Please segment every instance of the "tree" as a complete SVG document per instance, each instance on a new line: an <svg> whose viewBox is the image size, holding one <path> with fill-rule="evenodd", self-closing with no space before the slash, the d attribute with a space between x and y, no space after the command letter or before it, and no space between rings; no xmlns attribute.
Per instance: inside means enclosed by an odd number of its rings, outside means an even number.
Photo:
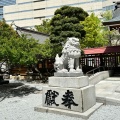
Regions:
<svg viewBox="0 0 120 120"><path fill-rule="evenodd" d="M36 62L36 54L40 53L39 52L40 45L39 44L37 41L31 38L27 39L27 37L23 35L22 37L19 37L15 39L16 38L12 37L8 40L6 39L2 40L4 41L3 44L0 45L1 50L0 48L1 53L0 51L1 54L0 54L2 58L6 58L8 59L10 64L14 65L18 64L23 65L29 65Z"/></svg>
<svg viewBox="0 0 120 120"><path fill-rule="evenodd" d="M16 38L18 39L11 38L9 42L7 43L10 45L6 46L6 54L9 59L10 63L15 64L26 65L30 65L36 62L37 62L36 55L39 54L39 50L40 46L37 40L33 39L34 38L30 38L28 39L25 35L21 35L23 36Z"/></svg>
<svg viewBox="0 0 120 120"><path fill-rule="evenodd" d="M49 39L47 40L42 44L40 44L40 55L44 58L51 58L52 56L52 47ZM46 19L45 21L44 19L41 25L36 25L35 27L38 32L41 32L46 34L50 34L51 29L50 20L51 19Z"/></svg>
<svg viewBox="0 0 120 120"><path fill-rule="evenodd" d="M50 34L50 28L51 30L50 21L49 19L44 19L46 20L43 20L41 25L36 25L35 27L37 31L47 34Z"/></svg>
<svg viewBox="0 0 120 120"><path fill-rule="evenodd" d="M112 11L110 10L108 11L103 12L105 13L101 13L101 17L102 16L104 21L108 21L108 20L112 19Z"/></svg>
<svg viewBox="0 0 120 120"><path fill-rule="evenodd" d="M109 30L109 27L107 26L102 27L104 28L105 32L104 31L104 36L107 40L108 38L108 45L111 46L112 44L112 42L114 38L114 32ZM111 19L112 19L112 11L110 10L108 11L106 11L102 13L101 14L103 21L107 21Z"/></svg>
<svg viewBox="0 0 120 120"><path fill-rule="evenodd" d="M53 56L52 57L52 52L50 40L46 40L45 43L41 44L40 43L40 47L39 51L41 56L43 57L41 58L52 58Z"/></svg>
<svg viewBox="0 0 120 120"><path fill-rule="evenodd" d="M108 30L107 29L104 33L104 37L107 39L108 39L109 42L108 43L109 46L120 45L120 34L118 29L113 29L112 31Z"/></svg>
<svg viewBox="0 0 120 120"><path fill-rule="evenodd" d="M3 38L7 38L8 40L12 37L11 36L17 37L18 36L16 32L11 26L6 23L5 19L2 19L0 22L0 37Z"/></svg>
<svg viewBox="0 0 120 120"><path fill-rule="evenodd" d="M8 43L11 37L17 38L19 36L17 34L11 26L7 24L5 20L3 18L0 22L0 62L2 58L3 59L4 59L6 55L6 47L4 46L10 45Z"/></svg>
<svg viewBox="0 0 120 120"><path fill-rule="evenodd" d="M114 33L115 39L113 44L118 45L120 45L120 36L119 29L117 29L113 31Z"/></svg>
<svg viewBox="0 0 120 120"><path fill-rule="evenodd" d="M23 65L31 64L36 62L36 54L39 54L40 45L37 40L33 39L34 38L29 38L29 39L25 36L24 35L21 37L17 35L17 34L11 26L9 25L3 20L4 21L0 21L0 26L1 24L0 31L0 60L5 59L7 59L8 60L10 64L14 64L14 65L18 64Z"/></svg>
<svg viewBox="0 0 120 120"><path fill-rule="evenodd" d="M50 40L53 46L52 48L54 48L52 53L53 53L54 56L56 53L60 53L61 51L62 46L65 42L67 37L76 37L80 39L85 36L85 32L83 28L83 25L79 24L80 21L84 21L84 20L88 15L87 11L86 13L82 8L76 7L65 6L61 7L62 8L56 10L54 14L54 16L51 20L50 25L51 25L51 29Z"/></svg>
<svg viewBox="0 0 120 120"><path fill-rule="evenodd" d="M91 15L85 18L85 21L83 21L79 24L82 24L84 27L85 32L86 30L86 34L85 36L81 42L82 49L83 48L87 48L100 47L105 45L109 42L103 37L103 32L104 34L101 24L101 22L97 16L96 17L94 13L91 14Z"/></svg>

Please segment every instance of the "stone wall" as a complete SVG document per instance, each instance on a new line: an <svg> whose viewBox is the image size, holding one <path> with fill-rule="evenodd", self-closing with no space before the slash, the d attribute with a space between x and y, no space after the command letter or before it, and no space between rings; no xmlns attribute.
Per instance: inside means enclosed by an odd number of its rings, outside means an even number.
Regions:
<svg viewBox="0 0 120 120"><path fill-rule="evenodd" d="M89 83L93 85L94 85L101 81L102 80L103 80L111 76L112 72L113 71L101 71L103 72L98 72L95 74L89 77Z"/></svg>

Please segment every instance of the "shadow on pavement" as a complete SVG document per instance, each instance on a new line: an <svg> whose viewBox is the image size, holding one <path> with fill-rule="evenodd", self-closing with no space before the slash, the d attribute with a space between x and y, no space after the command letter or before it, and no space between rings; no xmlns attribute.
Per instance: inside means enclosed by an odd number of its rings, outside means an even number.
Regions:
<svg viewBox="0 0 120 120"><path fill-rule="evenodd" d="M16 96L21 97L26 96L32 93L37 93L35 92L41 91L33 87L31 87L22 83L8 83L10 84L0 85L0 102L4 100L5 98L18 97Z"/></svg>

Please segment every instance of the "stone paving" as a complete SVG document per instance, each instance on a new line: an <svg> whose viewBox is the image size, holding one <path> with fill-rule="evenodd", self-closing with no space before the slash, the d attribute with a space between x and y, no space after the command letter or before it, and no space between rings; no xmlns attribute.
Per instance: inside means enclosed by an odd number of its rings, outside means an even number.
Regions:
<svg viewBox="0 0 120 120"><path fill-rule="evenodd" d="M96 91L97 102L104 102L102 103L107 104L120 105L120 77L110 77L106 79L101 81L95 85Z"/></svg>

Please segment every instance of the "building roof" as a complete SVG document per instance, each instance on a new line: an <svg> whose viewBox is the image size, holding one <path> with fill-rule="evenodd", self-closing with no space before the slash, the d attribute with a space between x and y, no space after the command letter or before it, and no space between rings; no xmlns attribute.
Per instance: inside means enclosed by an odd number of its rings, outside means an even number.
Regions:
<svg viewBox="0 0 120 120"><path fill-rule="evenodd" d="M120 46L109 46L105 47L93 48L85 49L83 50L85 55L92 54L97 54L110 53L118 53L119 52L120 54Z"/></svg>
<svg viewBox="0 0 120 120"><path fill-rule="evenodd" d="M20 36L23 34L27 35L28 38L32 38L31 37L37 40L39 40L39 43L44 43L45 40L49 38L49 35L47 34L42 33L34 30L26 29L25 28L16 26L16 30Z"/></svg>
<svg viewBox="0 0 120 120"><path fill-rule="evenodd" d="M28 31L30 33L41 34L39 35L49 36L49 35L44 33L33 30L24 28L23 27L19 27L17 26L16 30Z"/></svg>
<svg viewBox="0 0 120 120"><path fill-rule="evenodd" d="M112 19L102 23L104 24L102 25L106 25L110 26L111 25L112 27L113 24L118 25L116 24L120 24L120 16L119 16L117 17L116 17ZM120 11L119 10L119 12L120 12Z"/></svg>
<svg viewBox="0 0 120 120"><path fill-rule="evenodd" d="M120 2L115 2L116 6L115 4L115 8L113 12L113 16L111 20L105 21L104 20L103 25L107 25L110 26L114 24L117 25L115 24L120 24Z"/></svg>

